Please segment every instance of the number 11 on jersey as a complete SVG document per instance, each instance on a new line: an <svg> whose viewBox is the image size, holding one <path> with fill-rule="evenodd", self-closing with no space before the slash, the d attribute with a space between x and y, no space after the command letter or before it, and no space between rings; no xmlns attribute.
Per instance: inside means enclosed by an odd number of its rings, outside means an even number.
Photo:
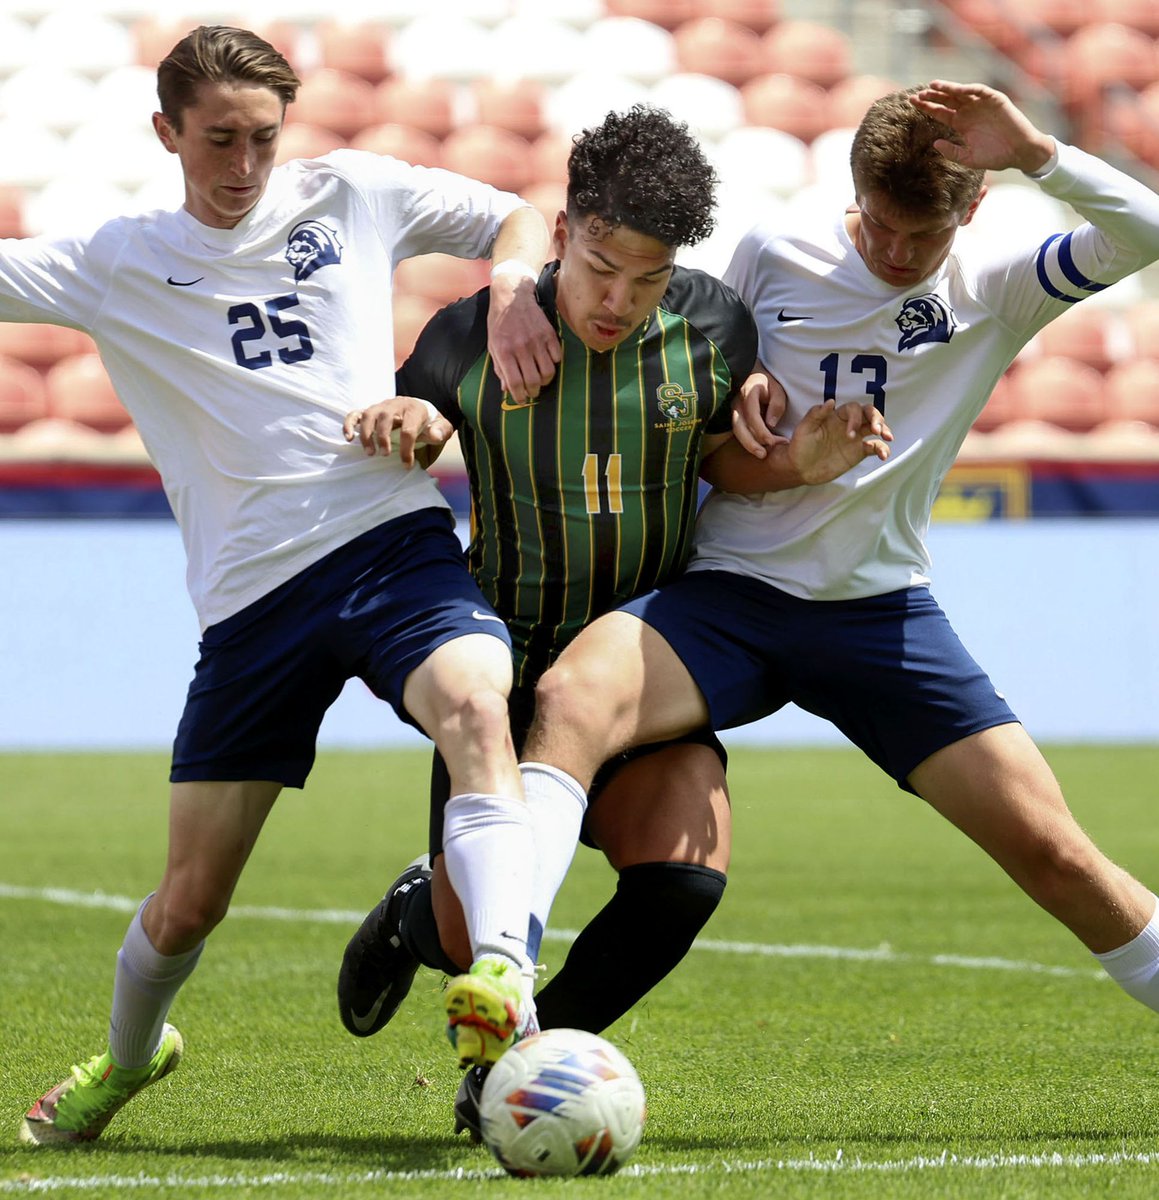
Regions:
<svg viewBox="0 0 1159 1200"><path fill-rule="evenodd" d="M593 453L585 455L583 466L583 479L586 502L586 510L589 515L599 514L604 511L600 489L600 456ZM603 473L606 481L607 499L607 511L612 514L621 514L623 510L623 503L621 477L621 466L622 456L618 453L608 454Z"/></svg>

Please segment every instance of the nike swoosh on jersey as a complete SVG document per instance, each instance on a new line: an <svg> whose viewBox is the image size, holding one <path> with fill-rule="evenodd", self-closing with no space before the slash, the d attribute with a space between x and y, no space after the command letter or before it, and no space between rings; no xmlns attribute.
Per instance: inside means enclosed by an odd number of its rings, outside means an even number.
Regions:
<svg viewBox="0 0 1159 1200"><path fill-rule="evenodd" d="M814 319L809 315L805 315L787 314L783 308L778 313L777 318L778 322L793 322Z"/></svg>
<svg viewBox="0 0 1159 1200"><path fill-rule="evenodd" d="M189 281L180 281L176 280L170 275L166 280L167 284L177 287L187 287L203 281L204 277L199 277Z"/></svg>
<svg viewBox="0 0 1159 1200"><path fill-rule="evenodd" d="M473 610L471 615L475 619L481 621L495 621L499 623L503 623L502 619L496 615L482 613L477 610Z"/></svg>

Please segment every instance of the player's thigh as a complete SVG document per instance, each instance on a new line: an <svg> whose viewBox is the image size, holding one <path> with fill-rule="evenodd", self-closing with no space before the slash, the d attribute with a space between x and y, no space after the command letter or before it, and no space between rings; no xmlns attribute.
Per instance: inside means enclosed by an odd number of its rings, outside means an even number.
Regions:
<svg viewBox="0 0 1159 1200"><path fill-rule="evenodd" d="M731 847L731 812L723 762L709 746L697 743L676 743L632 759L616 769L596 797L587 816L587 835L603 852L617 871L641 863L670 861L692 863L727 872Z"/></svg>
<svg viewBox="0 0 1159 1200"><path fill-rule="evenodd" d="M1057 844L1061 839L1084 838L1071 816L1058 782L1042 754L1021 724L1012 722L981 730L935 751L912 771L908 781L915 792L1004 865L1046 844Z"/></svg>

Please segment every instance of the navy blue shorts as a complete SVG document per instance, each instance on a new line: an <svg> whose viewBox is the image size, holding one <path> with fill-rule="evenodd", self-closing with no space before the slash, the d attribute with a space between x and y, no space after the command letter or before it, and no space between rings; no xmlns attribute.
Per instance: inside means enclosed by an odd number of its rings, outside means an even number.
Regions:
<svg viewBox="0 0 1159 1200"><path fill-rule="evenodd" d="M904 788L913 769L937 750L984 729L1017 721L1015 714L962 644L926 586L876 596L845 601L819 601L797 598L758 580L728 571L695 571L622 606L657 630L677 653L705 697L715 729L733 728L759 719L790 703L831 722Z"/></svg>
<svg viewBox="0 0 1159 1200"><path fill-rule="evenodd" d="M373 694L389 703L402 720L415 724L402 705L406 677L441 644L464 634L483 633L499 637L510 647L509 634L470 576L449 512L440 508L427 508L389 521L335 550L244 609L207 629L176 737L170 779L174 781L270 780L301 788L314 762L316 737L324 714L350 678L361 677Z"/></svg>

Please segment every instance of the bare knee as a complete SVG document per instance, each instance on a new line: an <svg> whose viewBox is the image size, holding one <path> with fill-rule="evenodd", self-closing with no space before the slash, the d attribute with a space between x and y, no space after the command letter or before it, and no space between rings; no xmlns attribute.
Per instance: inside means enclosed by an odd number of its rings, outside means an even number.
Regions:
<svg viewBox="0 0 1159 1200"><path fill-rule="evenodd" d="M567 756L587 774L591 774L608 755L622 748L618 724L624 706L617 703L611 688L607 663L597 674L584 664L573 665L561 659L539 678L535 692L535 721L533 731L528 740L528 755L534 758L533 745L553 762L566 747Z"/></svg>
<svg viewBox="0 0 1159 1200"><path fill-rule="evenodd" d="M229 898L198 887L191 881L169 879L163 882L142 915L142 923L153 946L161 955L173 955L187 952L202 943L224 918L228 910Z"/></svg>
<svg viewBox="0 0 1159 1200"><path fill-rule="evenodd" d="M437 739L441 749L448 744L466 744L478 747L485 753L499 753L508 745L510 737L506 696L496 689L483 685L466 690L450 698L441 717Z"/></svg>

